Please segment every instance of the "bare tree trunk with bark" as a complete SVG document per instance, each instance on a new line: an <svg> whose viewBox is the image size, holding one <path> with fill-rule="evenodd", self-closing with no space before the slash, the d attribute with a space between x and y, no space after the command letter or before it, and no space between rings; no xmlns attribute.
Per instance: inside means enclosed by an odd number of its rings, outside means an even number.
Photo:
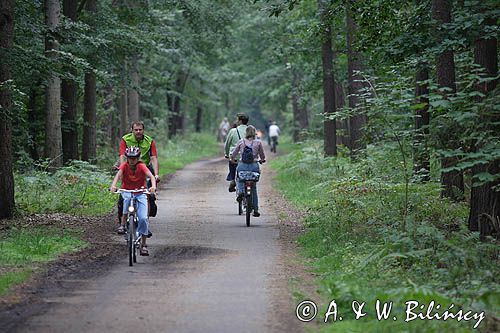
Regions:
<svg viewBox="0 0 500 333"><path fill-rule="evenodd" d="M333 60L332 39L331 26L328 14L329 1L322 0L318 0L318 6L321 14L322 22L322 59L323 81L323 90L324 114L325 118L324 123L324 150L325 156L337 156L336 135L336 123L334 119L328 119L336 113L335 98L335 83L333 69Z"/></svg>
<svg viewBox="0 0 500 333"><path fill-rule="evenodd" d="M130 126L128 118L128 102L127 89L125 88L124 87L118 99L118 107L120 114L120 137L126 134L129 130Z"/></svg>
<svg viewBox="0 0 500 333"><path fill-rule="evenodd" d="M62 166L62 142L61 119L61 80L55 72L51 72L47 80L46 93L46 114L45 139L45 156L51 160L51 167L53 168ZM60 4L58 0L45 0L45 20L48 30L48 34L45 41L45 49L47 57L52 60L52 66L57 65L57 57L56 52L59 48L59 43L56 37L56 30L60 21Z"/></svg>
<svg viewBox="0 0 500 333"><path fill-rule="evenodd" d="M436 68L437 74L437 80L439 88L447 88L448 92L443 92L444 96L456 93L454 53L452 49L446 49L438 55ZM450 198L456 201L460 201L463 197L464 188L463 173L458 171L441 172L441 183L442 187L441 196ZM440 42L445 40L444 25L451 22L452 4L451 0L432 0L432 16L438 23L438 31L441 30L439 37ZM442 170L453 166L458 162L457 158L451 157L443 157L441 163Z"/></svg>
<svg viewBox="0 0 500 333"><path fill-rule="evenodd" d="M137 89L139 88L139 79L138 64L138 60L136 56L129 62L130 66L130 74L132 87L128 91L128 102L129 122L140 121L139 102L139 94Z"/></svg>
<svg viewBox="0 0 500 333"><path fill-rule="evenodd" d="M347 35L348 69L348 93L349 109L359 109L358 113L349 118L349 147L353 156L366 147L362 140L363 134L363 128L366 124L367 120L360 107L360 100L359 96L364 90L366 85L363 80L363 79L357 72L362 71L363 67L362 57L361 53L356 50L356 38L358 27L354 19L353 20L352 6L356 1L354 0L347 3L346 13L347 19Z"/></svg>
<svg viewBox="0 0 500 333"><path fill-rule="evenodd" d="M500 160L496 159L488 164L483 164L477 165L472 168L473 180L473 185L471 192L470 212L469 216L468 225L471 231L480 231L482 237L493 234L493 223L500 225L500 191L494 189L500 182L496 181L490 182L477 186L477 180L474 176L486 172L494 175L500 173ZM474 62L479 65L484 69L483 77L493 77L497 75L498 69L498 56L497 39L493 38L487 39L479 38L475 41ZM496 133L500 132L500 114L492 112L489 114L483 115L481 120L491 132ZM498 79L480 84L475 88L483 94L487 95L497 87ZM484 25L495 26L495 19L487 19ZM476 151L480 149L481 145L479 143L474 147ZM478 96L478 103L482 98Z"/></svg>
<svg viewBox="0 0 500 333"><path fill-rule="evenodd" d="M85 73L84 109L83 139L82 142L82 160L95 163L96 159L96 149L97 151L96 142L96 121L97 115L96 104L96 76L95 71L91 70ZM94 13L97 11L97 5L96 0L87 0L86 4L86 8L89 12Z"/></svg>
<svg viewBox="0 0 500 333"><path fill-rule="evenodd" d="M195 124L195 130L198 134L199 133L201 132L201 128L202 118L203 110L201 106L197 106L197 110Z"/></svg>
<svg viewBox="0 0 500 333"><path fill-rule="evenodd" d="M14 191L14 185L12 151L12 128L11 115L13 103L9 85L5 83L11 79L9 62L5 56L0 59L0 138L2 141L0 148L0 218L9 218L13 216L15 206ZM9 50L12 49L14 29L14 0L5 0L0 2L0 38L0 48L3 54L9 54Z"/></svg>
<svg viewBox="0 0 500 333"><path fill-rule="evenodd" d="M79 158L78 149L78 138L77 115L77 97L78 85L74 80L68 79L63 79L61 87L62 92L61 96L62 100L62 113L61 117L62 137L63 161L65 163L71 160L76 160ZM73 0L63 0L63 14L74 22L77 22L78 11L77 13L78 2ZM71 72L74 76L77 72L71 68Z"/></svg>
<svg viewBox="0 0 500 333"><path fill-rule="evenodd" d="M307 130L309 126L307 106L300 104L301 91L300 84L301 76L298 70L294 70L293 74L292 91L292 97L291 95L292 103L292 107L294 124L293 131L293 141L297 142L303 139L300 135L302 130Z"/></svg>

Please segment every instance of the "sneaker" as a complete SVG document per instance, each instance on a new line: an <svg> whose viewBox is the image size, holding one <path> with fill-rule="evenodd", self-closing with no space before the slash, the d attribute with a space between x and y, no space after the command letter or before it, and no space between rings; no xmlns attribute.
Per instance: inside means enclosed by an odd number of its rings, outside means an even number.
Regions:
<svg viewBox="0 0 500 333"><path fill-rule="evenodd" d="M125 234L125 227L122 225L120 225L117 230L117 233L120 234Z"/></svg>
<svg viewBox="0 0 500 333"><path fill-rule="evenodd" d="M256 217L260 217L261 214L257 211L254 211L253 216Z"/></svg>
<svg viewBox="0 0 500 333"><path fill-rule="evenodd" d="M243 198L243 194L241 193L239 194L238 195L236 199L238 202L242 202Z"/></svg>
<svg viewBox="0 0 500 333"><path fill-rule="evenodd" d="M234 180L232 182L231 180L228 190L230 192L235 192L236 190L236 184Z"/></svg>

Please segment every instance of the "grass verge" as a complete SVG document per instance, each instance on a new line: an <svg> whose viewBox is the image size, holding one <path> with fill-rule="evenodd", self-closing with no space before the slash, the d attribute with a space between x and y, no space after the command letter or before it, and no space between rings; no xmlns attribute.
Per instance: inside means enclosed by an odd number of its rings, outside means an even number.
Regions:
<svg viewBox="0 0 500 333"><path fill-rule="evenodd" d="M500 274L499 245L492 240L479 243L478 234L469 232L466 227L468 208L465 204L457 204L439 198L439 183L420 184L411 182L406 195L403 173L396 149L389 146L370 147L365 156L355 163L344 157L323 158L320 143L308 142L297 146L292 153L274 160L271 164L278 172L277 181L279 190L294 204L309 211L305 220L306 232L299 239L303 255L312 259L311 267L318 276L317 283L322 299L316 301L320 311L316 319L323 321L328 307L334 299L338 312L337 322L333 322L333 315L329 315L329 323L322 326L320 332L473 332L475 324L479 323L479 331L496 331L498 323L493 318L498 318L500 306L499 278ZM393 305L387 320L377 320L376 301ZM356 320L352 308L353 300L364 303L365 316ZM433 320L414 318L412 313L425 317L428 310ZM443 320L446 309L457 317ZM419 302L417 308L409 312L410 301ZM468 321L462 315L470 310ZM434 308L429 310L432 301L436 302ZM458 320L461 309L462 319Z"/></svg>
<svg viewBox="0 0 500 333"><path fill-rule="evenodd" d="M213 137L213 135L206 133L194 133L181 137L177 137L165 144L159 143L160 146L158 150L159 157L160 173L162 175L172 174L186 165L202 158L213 157L219 153L221 154L219 145Z"/></svg>
<svg viewBox="0 0 500 333"><path fill-rule="evenodd" d="M54 228L47 228L39 227L31 230L18 229L12 228L0 242L0 251L2 255L0 258L0 268L2 273L0 275L0 295L4 295L13 286L24 282L29 279L35 269L36 264L47 262L56 259L59 255L77 251L86 246L86 243L80 240L74 233L66 231L61 231Z"/></svg>

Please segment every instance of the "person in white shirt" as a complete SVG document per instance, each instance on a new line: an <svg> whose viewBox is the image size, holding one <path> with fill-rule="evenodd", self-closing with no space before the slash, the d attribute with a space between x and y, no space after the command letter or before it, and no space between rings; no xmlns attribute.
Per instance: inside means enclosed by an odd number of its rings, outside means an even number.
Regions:
<svg viewBox="0 0 500 333"><path fill-rule="evenodd" d="M271 140L271 152L277 153L276 152L276 147L278 144L278 138L280 134L280 130L275 121L273 121L271 125L269 127L268 134Z"/></svg>

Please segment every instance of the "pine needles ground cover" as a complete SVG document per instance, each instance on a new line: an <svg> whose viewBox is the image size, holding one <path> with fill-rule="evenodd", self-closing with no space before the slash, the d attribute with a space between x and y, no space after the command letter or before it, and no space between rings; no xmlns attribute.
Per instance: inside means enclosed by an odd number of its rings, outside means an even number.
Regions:
<svg viewBox="0 0 500 333"><path fill-rule="evenodd" d="M317 301L320 311L316 320L324 320L326 311L331 301L335 301L342 320L334 322L330 315L329 325L320 326L320 332L472 332L477 320L413 320L406 322L406 302L414 300L425 306L424 310L417 309L425 314L431 301L441 305L441 310L434 309L431 313L442 313L454 304L450 312L457 313L461 308L479 313L485 311L486 318L480 324L480 330L491 330L493 316L498 317L500 306L499 278L500 274L499 247L494 241L480 242L478 234L469 232L466 227L468 208L465 203L455 203L439 198L440 188L438 182L408 184L407 192L398 151L395 146L385 145L368 147L366 154L353 163L347 157L323 158L321 142L310 142L297 146L293 152L272 162L272 166L278 170L277 184L288 200L308 212L304 222L307 231L298 239L304 255L313 259L312 269L318 274L317 282L323 299ZM394 303L388 320L377 321L375 307L377 301ZM366 317L355 320L351 307L354 300L365 303Z"/></svg>

